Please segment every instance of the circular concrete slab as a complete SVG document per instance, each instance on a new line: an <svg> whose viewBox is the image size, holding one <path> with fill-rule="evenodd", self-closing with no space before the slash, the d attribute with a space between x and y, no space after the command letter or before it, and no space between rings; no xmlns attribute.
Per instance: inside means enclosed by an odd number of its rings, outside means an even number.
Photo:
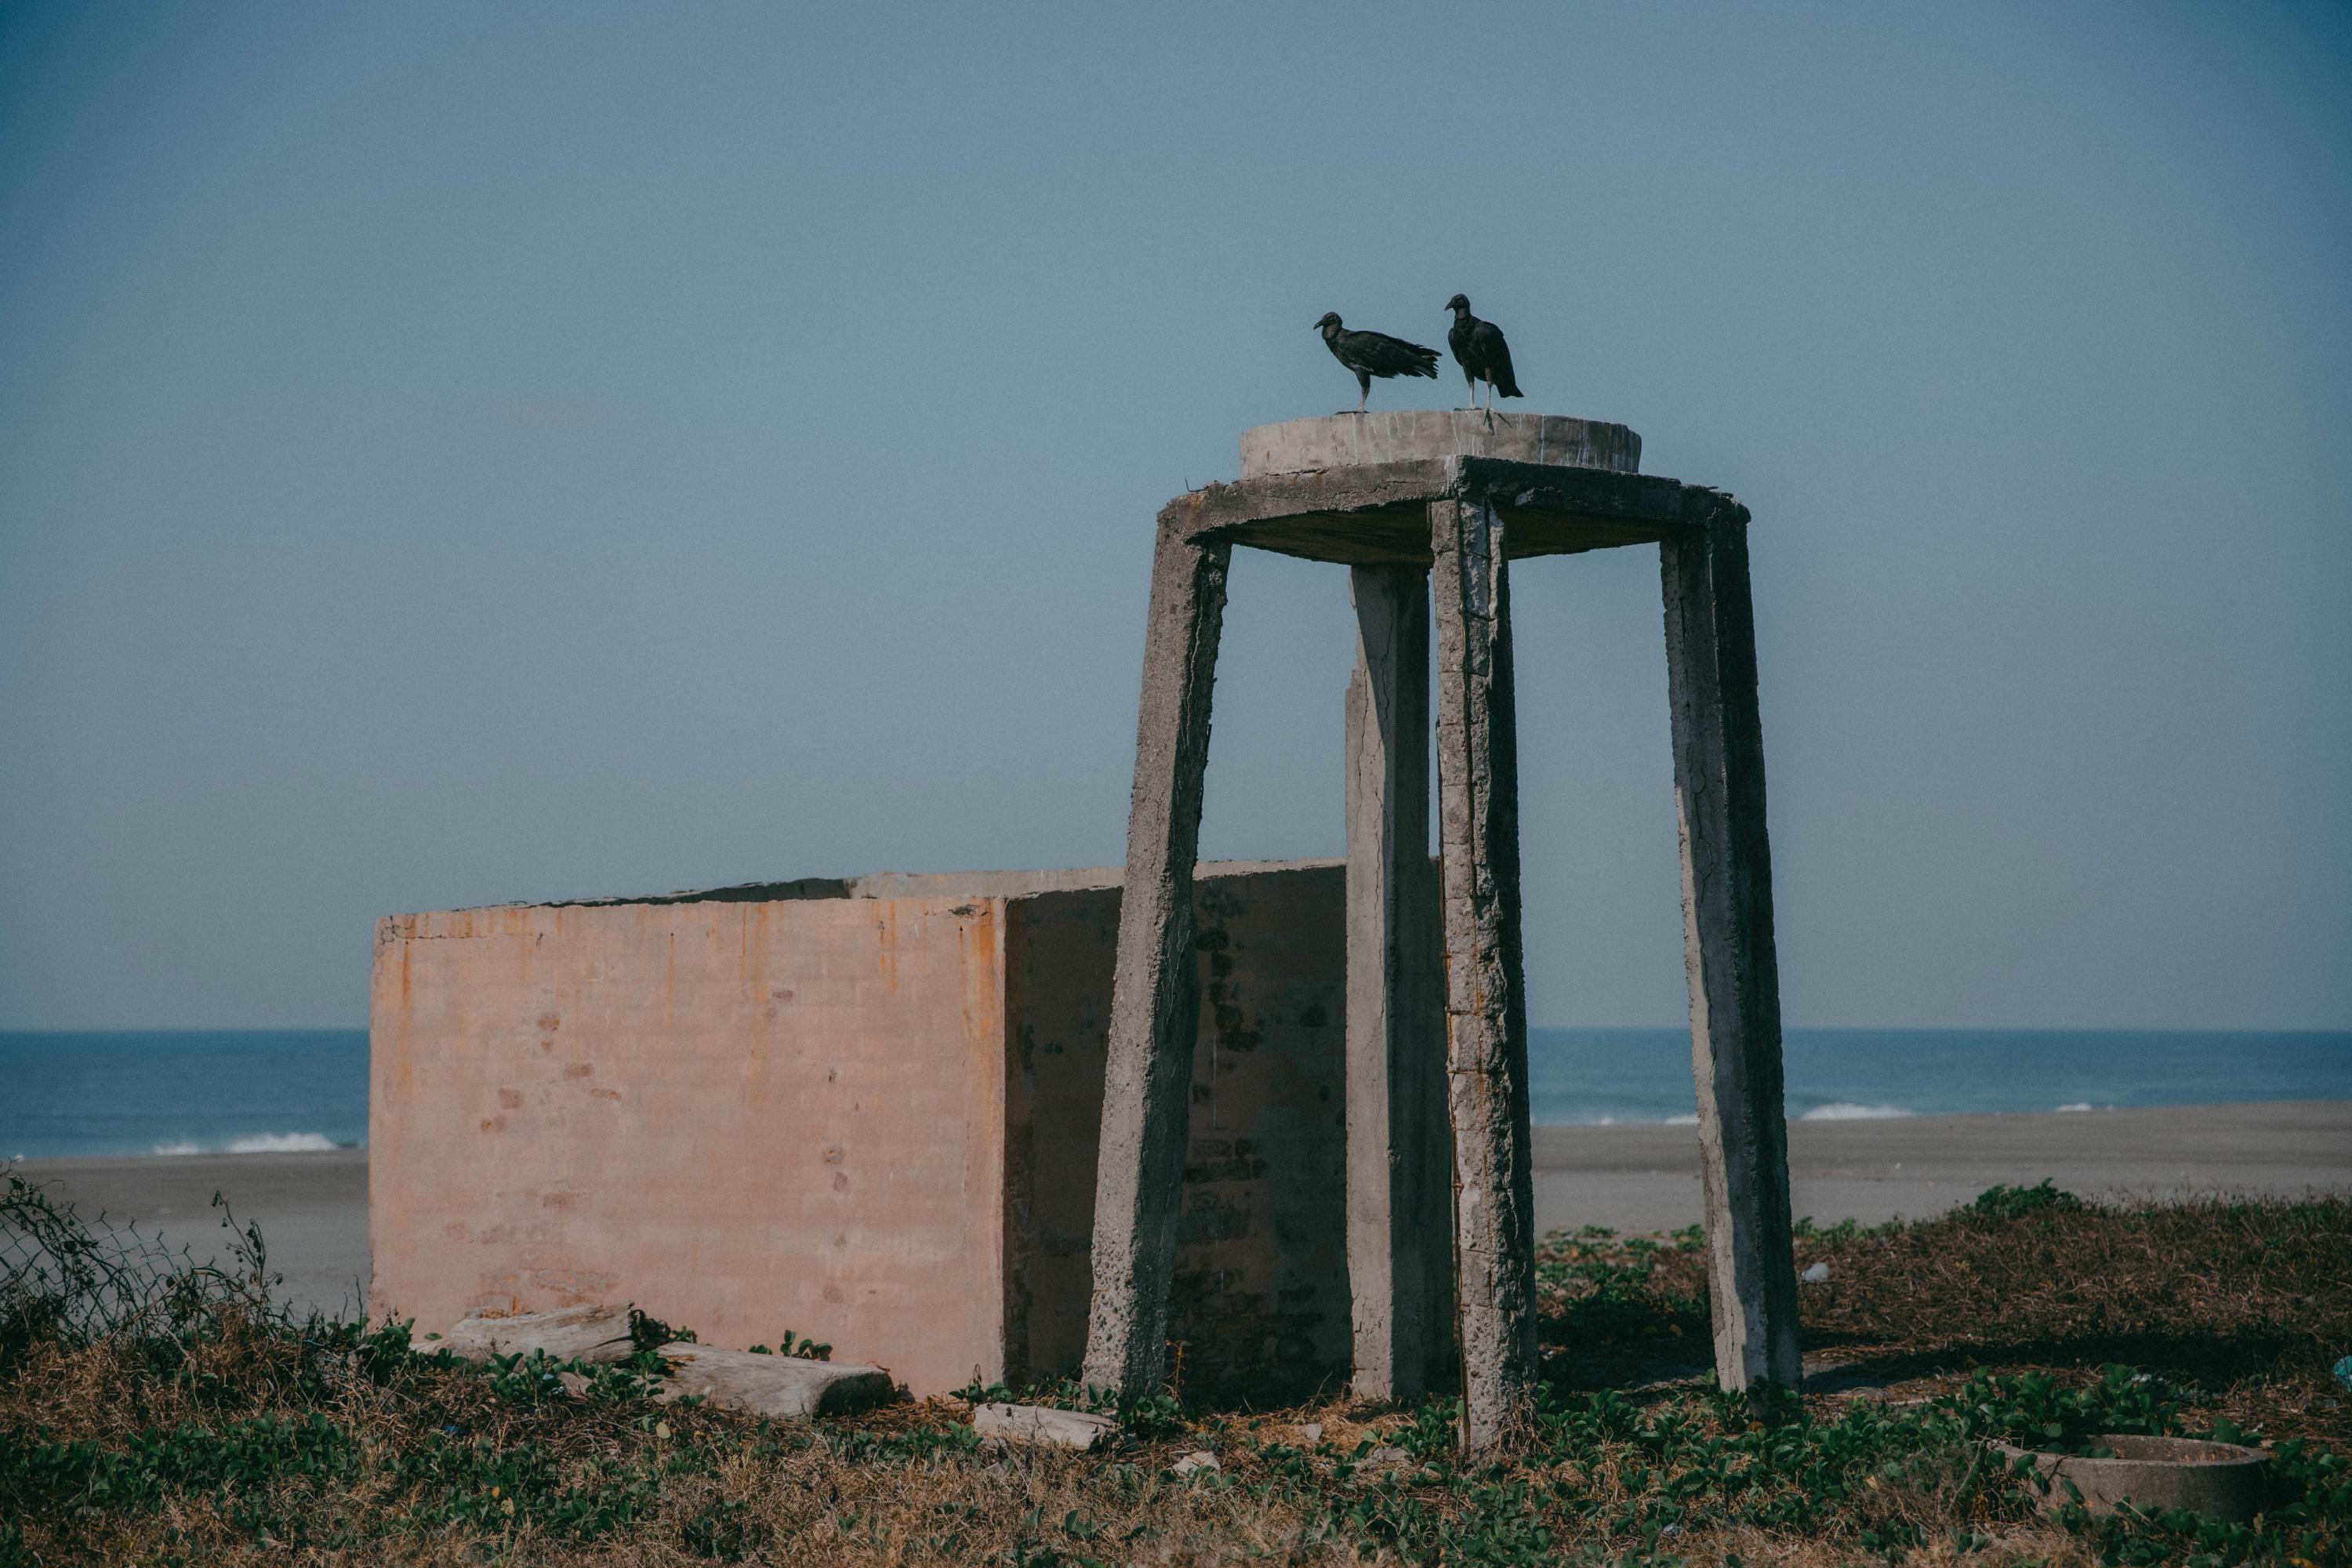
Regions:
<svg viewBox="0 0 2352 1568"><path fill-rule="evenodd" d="M1391 410L1294 420L1249 428L1241 437L1242 479L1383 462L1466 456L1486 457L1522 462L1639 472L1641 437L1623 425L1537 414L1430 410Z"/></svg>
<svg viewBox="0 0 2352 1568"><path fill-rule="evenodd" d="M2063 1457L1997 1443L1992 1446L2011 1467L2027 1458L2053 1482L2071 1482L2073 1490L2054 1485L2042 1500L2045 1509L2079 1499L2092 1513L2107 1513L2125 1501L2144 1509L2187 1509L2225 1521L2245 1522L2262 1507L2270 1453L2219 1441L2108 1433L2092 1438L2113 1457Z"/></svg>

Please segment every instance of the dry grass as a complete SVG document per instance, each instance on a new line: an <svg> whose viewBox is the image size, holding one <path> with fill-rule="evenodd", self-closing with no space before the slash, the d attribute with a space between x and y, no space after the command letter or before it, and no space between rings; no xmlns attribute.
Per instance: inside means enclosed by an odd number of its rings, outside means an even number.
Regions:
<svg viewBox="0 0 2352 1568"><path fill-rule="evenodd" d="M1800 1260L1830 1263L1830 1281L1802 1289L1808 1345L1886 1393L1756 1409L1666 1379L1706 1354L1700 1258L1674 1238L1552 1237L1542 1268L1552 1406L1524 1451L1501 1466L1457 1466L1442 1407L1399 1413L1332 1401L1279 1411L1188 1411L1105 1458L1038 1454L980 1445L951 1402L906 1403L854 1420L768 1426L699 1407L652 1405L623 1373L576 1398L525 1366L499 1375L404 1354L395 1337L282 1321L227 1301L180 1337L0 1335L0 1563L1003 1563L1663 1561L1759 1563L2249 1561L2323 1563L2345 1548L2352 1496L2340 1459L2319 1470L2319 1518L2300 1535L2054 1521L1980 1459L1982 1423L2063 1406L2085 1422L2140 1419L2199 1430L2228 1418L2258 1436L2347 1442L2347 1418L2326 1365L2352 1348L2352 1204L2331 1200L1962 1215L1919 1226L1803 1237ZM2033 1369L2053 1378L1948 1394L1971 1374ZM1168 1467L1195 1448L1217 1455L1215 1473L1178 1479ZM2155 1377L2100 1384L2091 1369L2119 1361Z"/></svg>
<svg viewBox="0 0 2352 1568"><path fill-rule="evenodd" d="M2352 1246L2346 1202L2207 1199L2120 1209L2042 1203L2009 1214L1964 1210L1921 1224L1803 1231L1796 1242L1799 1267L1827 1263L1829 1279L1800 1288L1808 1367L1833 1364L1838 1372L1816 1382L1885 1385L1897 1399L1947 1390L1978 1369L2087 1369L2121 1363L2196 1389L2188 1413L2207 1422L2226 1417L2273 1437L2305 1436L2352 1450L2352 1404L2329 1372L2352 1348ZM1541 1252L1548 1344L1559 1358L1557 1376L1572 1387L1623 1386L1700 1367L1709 1352L1704 1261L1696 1230L1657 1241L1554 1235Z"/></svg>
<svg viewBox="0 0 2352 1568"><path fill-rule="evenodd" d="M2352 1350L2352 1257L2344 1203L2236 1203L2217 1199L2139 1209L2124 1217L2095 1208L2047 1210L2010 1220L1965 1213L1898 1230L1821 1238L1801 1246L1801 1258L1830 1261L1832 1279L1804 1293L1807 1342L1896 1378L1985 1366L2083 1367L2120 1362L2200 1389L2191 1412L2277 1437L2305 1436L2352 1449L2352 1415L2329 1367Z"/></svg>

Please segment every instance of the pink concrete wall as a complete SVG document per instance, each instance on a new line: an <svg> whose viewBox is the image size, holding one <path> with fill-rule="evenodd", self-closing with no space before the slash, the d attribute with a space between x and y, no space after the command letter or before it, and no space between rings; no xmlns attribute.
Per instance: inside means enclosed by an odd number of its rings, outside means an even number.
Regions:
<svg viewBox="0 0 2352 1568"><path fill-rule="evenodd" d="M472 1308L628 1301L722 1346L775 1343L786 1329L835 1344L836 1357L880 1362L919 1394L1074 1373L1083 1348L1105 1040L1118 914L1116 872L880 878L747 888L694 900L492 909L389 918L379 925L373 980L371 1107L372 1310L443 1330ZM1171 1326L1194 1390L1271 1393L1343 1378L1349 1342L1344 1247L1344 868L1203 868L1196 896L1203 994Z"/></svg>
<svg viewBox="0 0 2352 1568"><path fill-rule="evenodd" d="M947 1389L1002 1367L1003 1071L1000 900L907 898L507 908L394 917L379 924L373 984L371 1121L372 1312L415 1318L422 1334L485 1304L538 1310L585 1300L631 1301L718 1344L774 1343L785 1330L835 1343L838 1357L879 1360L917 1390Z"/></svg>

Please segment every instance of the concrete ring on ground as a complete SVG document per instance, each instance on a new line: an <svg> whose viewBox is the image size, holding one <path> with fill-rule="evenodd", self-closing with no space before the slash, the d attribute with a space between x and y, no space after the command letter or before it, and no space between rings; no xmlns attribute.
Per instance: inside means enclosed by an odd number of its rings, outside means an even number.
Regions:
<svg viewBox="0 0 2352 1568"><path fill-rule="evenodd" d="M2060 1456L1998 1443L1993 1446L2011 1464L2030 1453L2036 1468L2052 1480L2044 1504L2052 1508L2074 1500L2061 1482L2071 1481L2084 1505L2094 1512L2111 1512L2123 1501L2147 1510L2187 1509L2218 1520L2244 1523L2261 1508L2270 1455L2258 1449L2217 1441L2104 1433L2090 1441L2113 1452L2114 1458Z"/></svg>
<svg viewBox="0 0 2352 1568"><path fill-rule="evenodd" d="M1544 465L1598 468L1622 473L1640 472L1641 437L1624 425L1549 415L1435 410L1395 410L1300 419L1251 427L1240 437L1242 479L1370 464L1467 456Z"/></svg>

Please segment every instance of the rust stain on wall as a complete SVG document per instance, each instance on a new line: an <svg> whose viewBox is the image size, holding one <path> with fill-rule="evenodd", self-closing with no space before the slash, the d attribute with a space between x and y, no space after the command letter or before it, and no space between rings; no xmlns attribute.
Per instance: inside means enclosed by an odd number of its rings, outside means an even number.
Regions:
<svg viewBox="0 0 2352 1568"><path fill-rule="evenodd" d="M898 983L898 943L896 900L877 901L875 922L878 937L877 962L885 992L896 994Z"/></svg>

